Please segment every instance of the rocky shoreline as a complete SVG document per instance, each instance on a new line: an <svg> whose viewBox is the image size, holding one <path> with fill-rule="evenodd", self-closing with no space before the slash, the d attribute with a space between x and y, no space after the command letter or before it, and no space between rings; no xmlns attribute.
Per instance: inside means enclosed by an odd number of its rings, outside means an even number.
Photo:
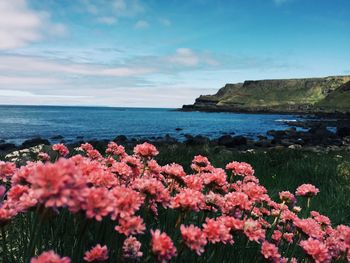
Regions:
<svg viewBox="0 0 350 263"><path fill-rule="evenodd" d="M59 135L50 138L50 140L38 137L26 140L20 145L16 145L0 139L0 156L3 156L11 152L26 149L40 145L51 145L52 141L66 143L69 147L74 148L85 142L89 142L97 148L102 149L106 148L108 142L112 140L120 144L128 147L132 147L137 144L147 141L159 146L164 145L169 145L184 144L190 146L206 145L214 147L217 146L229 149L234 149L239 151L262 150L285 149L297 149L309 151L350 151L350 123L349 119L325 119L309 118L308 120L302 121L286 121L285 123L291 127L284 130L271 130L264 134L258 136L255 140L243 135L225 134L215 139L211 139L202 135L195 135L185 134L185 141L179 141L169 135L163 137L138 139L134 138L128 138L124 135L120 135L110 140L85 140L79 136L75 142L65 142L64 137ZM328 127L336 127L332 131ZM182 131L181 127L175 130ZM296 126L302 128L297 130Z"/></svg>

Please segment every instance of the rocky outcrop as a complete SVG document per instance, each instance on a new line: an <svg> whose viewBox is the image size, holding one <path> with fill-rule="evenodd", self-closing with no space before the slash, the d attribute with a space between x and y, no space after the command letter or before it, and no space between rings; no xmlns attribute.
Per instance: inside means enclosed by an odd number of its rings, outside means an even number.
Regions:
<svg viewBox="0 0 350 263"><path fill-rule="evenodd" d="M284 113L304 113L308 114L319 113L350 113L350 76L333 76L335 77L317 78L291 79L265 80L247 81L243 83L233 84L227 84L214 95L203 95L196 99L194 105L184 105L182 110L193 111L193 110L204 111L222 111L239 112Z"/></svg>

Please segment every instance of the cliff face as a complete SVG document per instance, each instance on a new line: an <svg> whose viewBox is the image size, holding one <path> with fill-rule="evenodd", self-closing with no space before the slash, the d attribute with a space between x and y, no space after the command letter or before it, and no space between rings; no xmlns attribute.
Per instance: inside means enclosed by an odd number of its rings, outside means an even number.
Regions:
<svg viewBox="0 0 350 263"><path fill-rule="evenodd" d="M214 95L203 95L196 99L194 105L184 105L183 110L216 111L249 112L310 113L350 113L350 76L334 76L336 77L293 79L269 80L245 81L244 83L232 84L227 84Z"/></svg>

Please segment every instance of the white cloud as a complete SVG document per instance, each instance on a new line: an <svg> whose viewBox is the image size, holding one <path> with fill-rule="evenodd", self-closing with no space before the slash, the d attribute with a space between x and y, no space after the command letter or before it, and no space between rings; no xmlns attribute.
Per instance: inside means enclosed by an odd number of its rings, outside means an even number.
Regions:
<svg viewBox="0 0 350 263"><path fill-rule="evenodd" d="M164 18L160 18L159 21L162 25L167 26L171 26L171 21L168 19Z"/></svg>
<svg viewBox="0 0 350 263"><path fill-rule="evenodd" d="M14 56L1 56L0 70L1 72L22 73L36 73L40 74L47 73L62 73L71 75L94 76L117 77L125 77L138 76L151 73L155 70L153 68L141 67L130 67L126 66L112 67L107 67L102 65L71 63L70 64L57 62L58 61L44 59L36 57Z"/></svg>
<svg viewBox="0 0 350 263"><path fill-rule="evenodd" d="M64 82L60 79L55 78L39 77L34 77L16 76L0 76L0 85L26 85L30 86L35 85L45 85L60 84Z"/></svg>
<svg viewBox="0 0 350 263"><path fill-rule="evenodd" d="M194 53L191 49L187 48L181 48L177 49L175 54L168 57L168 61L171 63L177 64L185 66L194 66L198 65L199 61L199 59L198 55Z"/></svg>
<svg viewBox="0 0 350 263"><path fill-rule="evenodd" d="M50 15L46 12L42 12L31 10L28 6L26 0L10 0L8 1L0 1L0 50L4 50L13 49L25 46L27 44L41 40L46 34L53 33L58 33L61 35L66 32L64 25L60 24L54 24L50 22Z"/></svg>
<svg viewBox="0 0 350 263"><path fill-rule="evenodd" d="M117 23L117 18L110 16L101 16L103 17L99 17L98 16L97 21L100 23L108 25L112 25Z"/></svg>
<svg viewBox="0 0 350 263"><path fill-rule="evenodd" d="M149 23L147 21L143 20L138 20L140 21L137 21L134 27L137 29L144 29L149 27Z"/></svg>

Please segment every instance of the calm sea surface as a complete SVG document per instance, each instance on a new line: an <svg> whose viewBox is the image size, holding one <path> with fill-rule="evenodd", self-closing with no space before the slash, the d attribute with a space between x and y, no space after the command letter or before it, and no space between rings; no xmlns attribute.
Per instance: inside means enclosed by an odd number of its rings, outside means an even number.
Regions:
<svg viewBox="0 0 350 263"><path fill-rule="evenodd" d="M264 134L270 129L285 129L286 127L282 120L297 120L298 117L291 115L255 114L215 113L193 112L179 112L172 109L128 108L93 107L69 107L47 106L0 106L0 138L9 142L20 143L24 140L38 136L49 139L53 136L62 135L67 142L77 140L77 136L82 136L86 139L112 139L118 135L125 135L130 138L138 138L142 137L149 138L161 136L168 134L180 140L184 140L184 134L203 135L215 138L227 133L232 133L255 137L260 134ZM176 132L175 128L184 129Z"/></svg>

